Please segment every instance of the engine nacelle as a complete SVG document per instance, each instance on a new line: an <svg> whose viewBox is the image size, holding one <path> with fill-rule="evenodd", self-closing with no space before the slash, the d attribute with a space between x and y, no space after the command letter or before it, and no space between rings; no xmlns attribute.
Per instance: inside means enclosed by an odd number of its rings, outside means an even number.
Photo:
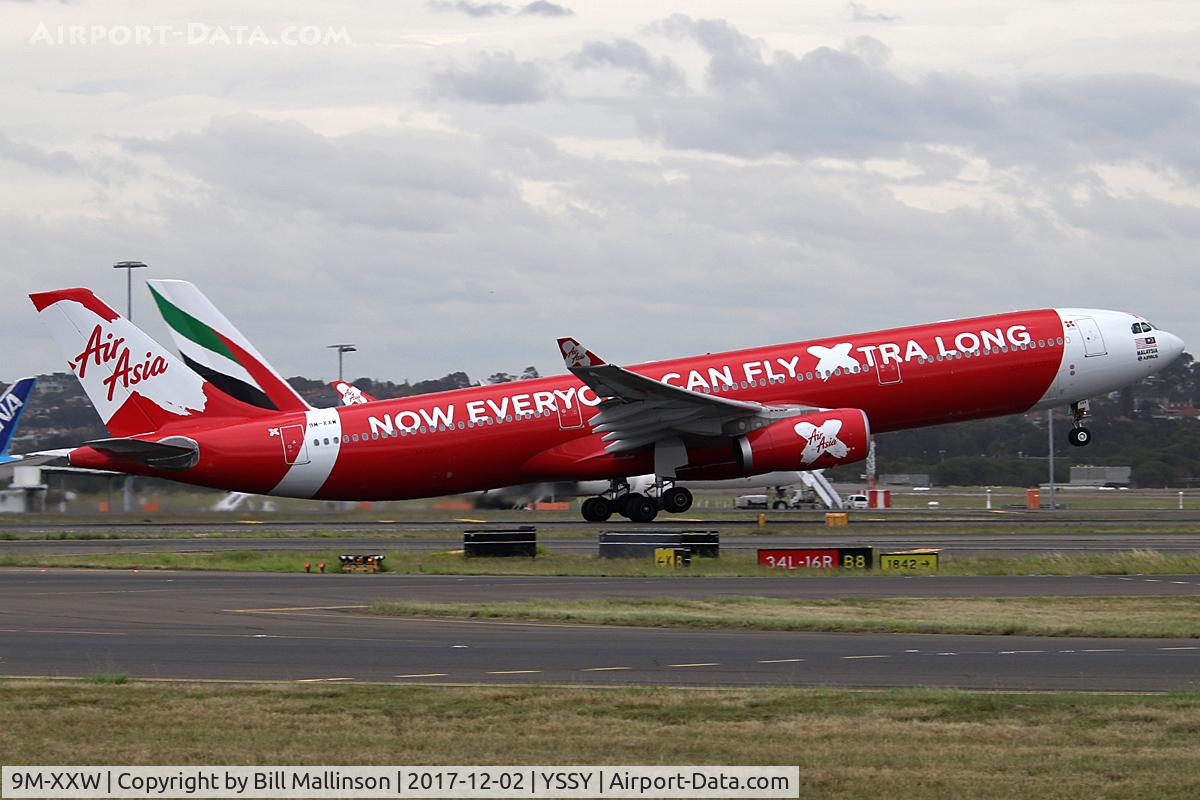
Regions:
<svg viewBox="0 0 1200 800"><path fill-rule="evenodd" d="M785 419L737 439L735 451L739 467L748 474L776 471L791 471L820 469L858 461L866 458L870 440L870 428L865 412L859 409L842 408Z"/></svg>

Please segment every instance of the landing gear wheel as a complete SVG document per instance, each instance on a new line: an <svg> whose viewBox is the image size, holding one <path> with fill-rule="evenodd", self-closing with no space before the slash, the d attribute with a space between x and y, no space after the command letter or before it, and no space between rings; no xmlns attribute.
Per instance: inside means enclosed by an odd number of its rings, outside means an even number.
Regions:
<svg viewBox="0 0 1200 800"><path fill-rule="evenodd" d="M772 510L786 510L788 506L787 502L783 500L777 500L772 503Z"/></svg>
<svg viewBox="0 0 1200 800"><path fill-rule="evenodd" d="M1088 445L1091 439L1091 433L1087 428L1081 427L1077 427L1070 430L1068 438L1071 445L1077 447L1082 447Z"/></svg>
<svg viewBox="0 0 1200 800"><path fill-rule="evenodd" d="M583 501L581 508L582 515L585 520L591 522L603 522L609 519L613 512L612 504L604 497L589 497Z"/></svg>
<svg viewBox="0 0 1200 800"><path fill-rule="evenodd" d="M616 509L617 513L624 517L632 519L630 510L634 503L644 499L644 495L635 492L631 492L621 496L616 499Z"/></svg>
<svg viewBox="0 0 1200 800"><path fill-rule="evenodd" d="M662 509L669 513L683 513L690 509L693 503L693 498L692 494L688 489L681 487L673 487L662 494L661 499Z"/></svg>
<svg viewBox="0 0 1200 800"><path fill-rule="evenodd" d="M641 523L652 521L657 515L659 508L658 503L652 498L638 494L634 494L630 500L626 502L627 516L632 521Z"/></svg>

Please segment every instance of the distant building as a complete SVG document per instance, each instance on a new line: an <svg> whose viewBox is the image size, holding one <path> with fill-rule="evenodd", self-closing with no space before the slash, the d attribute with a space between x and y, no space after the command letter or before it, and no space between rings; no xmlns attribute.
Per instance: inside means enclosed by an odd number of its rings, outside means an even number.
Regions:
<svg viewBox="0 0 1200 800"><path fill-rule="evenodd" d="M1074 486L1130 486L1132 468L1128 466L1072 466L1070 470L1070 484Z"/></svg>
<svg viewBox="0 0 1200 800"><path fill-rule="evenodd" d="M931 486L931 478L929 474L925 473L884 473L879 475L879 483L884 485L901 486L923 487L927 488Z"/></svg>
<svg viewBox="0 0 1200 800"><path fill-rule="evenodd" d="M1189 418L1193 419L1200 418L1200 410L1195 407L1192 401L1169 401L1163 407L1161 413L1154 416L1169 419L1174 419Z"/></svg>

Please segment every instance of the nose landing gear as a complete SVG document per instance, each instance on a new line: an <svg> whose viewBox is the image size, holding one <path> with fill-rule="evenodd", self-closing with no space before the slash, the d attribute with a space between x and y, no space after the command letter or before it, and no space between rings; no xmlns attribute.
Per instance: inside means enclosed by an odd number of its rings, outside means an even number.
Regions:
<svg viewBox="0 0 1200 800"><path fill-rule="evenodd" d="M1077 447L1083 447L1090 443L1092 437L1090 432L1083 424L1085 420L1091 416L1089 401L1084 400L1071 403L1071 409L1074 419L1074 427L1069 431L1068 438L1070 445Z"/></svg>

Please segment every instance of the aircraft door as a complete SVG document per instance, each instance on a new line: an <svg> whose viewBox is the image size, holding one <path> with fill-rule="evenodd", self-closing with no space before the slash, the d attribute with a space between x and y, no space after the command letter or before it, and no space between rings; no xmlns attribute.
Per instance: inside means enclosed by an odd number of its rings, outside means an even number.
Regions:
<svg viewBox="0 0 1200 800"><path fill-rule="evenodd" d="M1084 344L1085 357L1100 356L1107 355L1106 347L1099 327L1094 318L1088 317L1079 317L1074 320Z"/></svg>
<svg viewBox="0 0 1200 800"><path fill-rule="evenodd" d="M309 460L305 438L305 425L288 425L279 427L279 435L282 443L285 463L290 464L308 464Z"/></svg>
<svg viewBox="0 0 1200 800"><path fill-rule="evenodd" d="M898 384L902 382L902 378L900 368L900 362L893 360L884 365L881 361L876 361L876 370L879 384L883 385Z"/></svg>
<svg viewBox="0 0 1200 800"><path fill-rule="evenodd" d="M565 401L561 394L556 394L555 401L559 420L560 430L577 429L583 427L583 422L578 393L572 391Z"/></svg>

